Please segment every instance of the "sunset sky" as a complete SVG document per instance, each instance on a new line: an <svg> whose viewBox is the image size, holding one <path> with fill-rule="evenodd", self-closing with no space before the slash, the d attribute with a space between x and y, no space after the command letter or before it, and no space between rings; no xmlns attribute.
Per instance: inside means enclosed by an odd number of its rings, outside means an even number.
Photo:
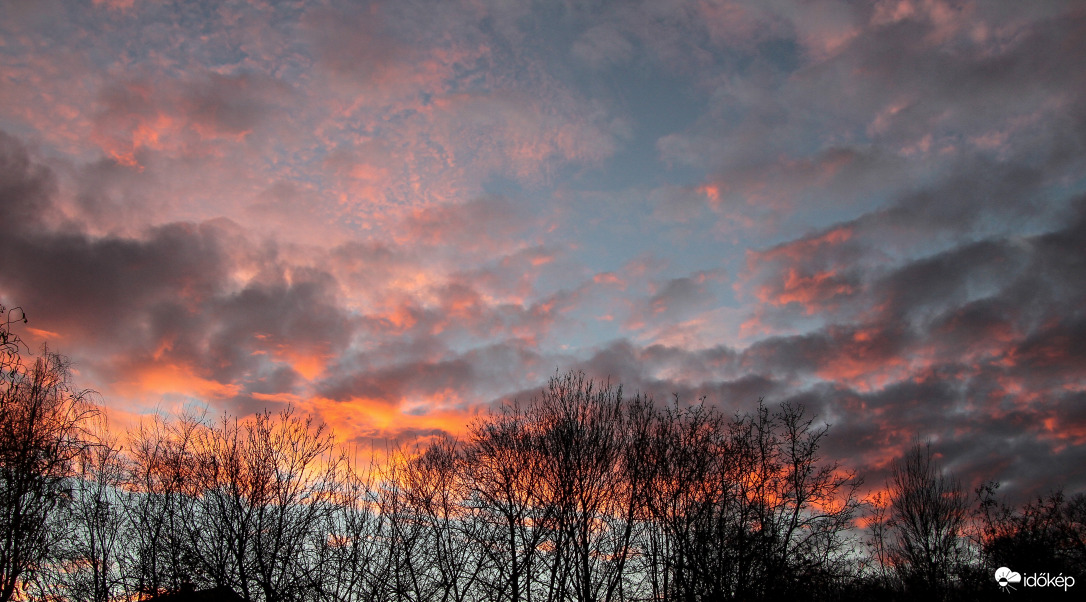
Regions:
<svg viewBox="0 0 1086 602"><path fill-rule="evenodd" d="M188 406L243 415L288 404L320 415L342 438L362 443L456 432L501 399L531 397L554 372L577 368L666 402L706 400L731 412L789 400L803 403L832 428L823 452L881 484L891 459L919 437L971 486L995 478L1011 496L1086 487L1086 4L1072 1L645 0L624 2L476 0L375 2L94 0L0 2L0 304L23 307L31 321L15 330L36 350L42 342L72 358L78 385L97 390L115 425Z"/></svg>

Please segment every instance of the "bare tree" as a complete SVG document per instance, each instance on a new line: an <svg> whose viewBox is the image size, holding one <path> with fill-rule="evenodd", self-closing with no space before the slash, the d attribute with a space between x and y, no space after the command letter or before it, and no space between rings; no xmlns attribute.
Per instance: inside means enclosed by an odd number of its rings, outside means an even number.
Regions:
<svg viewBox="0 0 1086 602"><path fill-rule="evenodd" d="M939 597L946 596L957 574L965 551L964 531L968 514L968 505L959 481L943 471L934 459L930 446L915 443L903 458L893 462L889 488L891 503L890 529L893 537L889 547L893 562L908 589L915 592L926 592Z"/></svg>
<svg viewBox="0 0 1086 602"><path fill-rule="evenodd" d="M476 519L491 528L479 530L479 545L491 555L489 569L482 572L482 597L493 599L612 600L647 597L677 599L764 598L801 593L808 584L842 578L850 541L848 534L860 503L855 494L861 481L835 463L823 461L819 451L828 427L816 427L800 406L784 404L774 413L760 403L757 412L728 420L704 404L686 409L655 410L647 397L623 398L620 389L573 372L552 378L541 395L522 405L513 403L474 425L465 449L464 470Z"/></svg>
<svg viewBox="0 0 1086 602"><path fill-rule="evenodd" d="M676 405L657 414L653 426L651 445L651 462L652 494L647 497L652 524L646 533L645 548L649 560L652 599L694 600L704 598L726 599L733 588L736 532L739 527L736 486L739 475L734 469L734 457L728 452L727 423L720 413L702 403L682 410Z"/></svg>
<svg viewBox="0 0 1086 602"><path fill-rule="evenodd" d="M760 403L756 411L727 420L714 409L703 405L666 410L658 416L655 475L656 495L650 500L657 529L650 540L657 563L652 586L656 597L690 600L738 598L757 599L801 596L812 584L841 577L851 543L847 537L860 504L855 493L861 481L832 462L823 462L819 450L828 427L814 427L801 406L784 404L774 413Z"/></svg>
<svg viewBox="0 0 1086 602"><path fill-rule="evenodd" d="M432 600L463 602L470 598L489 561L479 545L471 545L478 540L476 518L466 505L468 493L464 452L458 442L452 439L443 438L433 442L420 454L410 460L406 467L405 478L409 506L422 528L422 553L419 558L425 568L419 571L433 590Z"/></svg>
<svg viewBox="0 0 1086 602"><path fill-rule="evenodd" d="M99 602L126 597L139 599L192 587L229 587L253 602L495 601L797 599L840 585L853 543L848 537L858 508L856 476L820 454L829 427L816 424L799 405L766 406L729 418L705 403L657 408L647 396L624 397L621 388L572 372L554 376L540 394L525 403L509 403L471 424L463 442L444 437L419 448L394 450L359 472L327 428L292 410L240 420L226 415L216 423L194 415L146 421L125 439L125 452L106 435L94 440L86 427L94 409L67 384L65 367L38 362L32 370L18 372L3 400L41 406L31 418L6 411L2 417L4 492L14 491L14 475L34 475L27 482L50 484L19 517L45 517L19 533L41 553L27 561L27 544L18 549L22 563L3 602L32 587L51 598ZM909 583L944 583L956 575L964 510L959 513L960 489L934 466L929 451L918 447L895 465L879 546L882 567L894 566ZM1086 503L1062 504L1058 513L1040 505L1029 516L1064 517L1043 524L1077 525ZM1063 551L1081 548L1081 529L1059 527ZM33 458L61 458L52 464L18 465L25 449L47 449ZM24 430L40 438L18 448ZM1 526L10 531L16 514L7 513Z"/></svg>
<svg viewBox="0 0 1086 602"><path fill-rule="evenodd" d="M651 401L641 397L624 398L621 387L595 382L579 372L571 372L551 379L541 395L530 403L528 413L538 441L539 456L544 468L542 479L535 487L544 495L541 501L549 510L549 550L545 592L549 599L614 600L623 594L630 559L648 484L644 452L648 437Z"/></svg>
<svg viewBox="0 0 1086 602"><path fill-rule="evenodd" d="M325 426L315 424L312 417L299 417L290 408L276 415L265 412L244 423L228 417L195 433L192 487L181 499L185 541L190 555L215 585L232 587L247 599L274 602L302 599L305 590L313 587L303 579L315 551L326 534L320 530L326 516L333 513L343 479L345 460L334 445L334 436Z"/></svg>
<svg viewBox="0 0 1086 602"><path fill-rule="evenodd" d="M97 422L92 443L79 458L76 474L70 479L71 502L60 516L68 528L67 536L60 545L56 560L43 572L51 587L56 590L58 599L83 600L90 602L108 602L123 596L133 589L127 579L130 572L126 564L123 498L122 489L126 481L127 467L121 455L121 448L114 442L103 420Z"/></svg>
<svg viewBox="0 0 1086 602"><path fill-rule="evenodd" d="M388 566L384 543L379 539L382 518L373 501L373 476L379 471L371 462L370 470L360 473L352 467L344 471L341 492L334 512L322 516L322 525L319 530L326 535L315 549L313 561L307 565L306 582L311 584L316 600L335 602L364 602L387 599Z"/></svg>
<svg viewBox="0 0 1086 602"><path fill-rule="evenodd" d="M488 570L482 574L479 582L482 598L518 602L529 598L530 587L539 569L539 555L548 536L546 525L550 522L553 508L540 503L538 484L543 481L544 467L530 418L518 403L502 407L501 412L470 425L470 443L465 451L466 464L470 467L465 473L468 492L467 509L479 522L479 528L473 531L475 542L486 553Z"/></svg>
<svg viewBox="0 0 1086 602"><path fill-rule="evenodd" d="M875 586L884 589L890 589L893 585L893 565L889 543L890 533L889 516L890 506L889 495L882 491L878 491L868 501L869 510L867 530L870 538L865 542L869 553L867 557L859 559L864 568L873 580Z"/></svg>
<svg viewBox="0 0 1086 602"><path fill-rule="evenodd" d="M413 504L413 461L408 452L401 447L386 455L386 460L377 474L371 496L377 517L375 536L381 545L378 569L370 578L379 599L410 600L427 600L437 595L431 556L427 549L427 536L431 533L425 519L418 514L418 510Z"/></svg>
<svg viewBox="0 0 1086 602"><path fill-rule="evenodd" d="M67 534L67 526L56 521L59 508L71 501L71 482L77 459L89 446L85 424L98 411L88 400L88 392L76 390L71 384L68 360L44 348L30 370L9 372L10 379L0 379L0 601L5 602L12 599L20 589L31 583L40 569ZM14 360L8 359L6 369L10 370Z"/></svg>
<svg viewBox="0 0 1086 602"><path fill-rule="evenodd" d="M145 596L152 596L163 592L179 590L185 583L202 580L202 574L189 549L181 511L187 505L183 496L192 491L192 481L195 470L194 439L198 430L205 427L198 415L184 414L171 420L158 416L141 424L128 434L127 482L123 492L123 506L125 513L126 565L130 593Z"/></svg>
<svg viewBox="0 0 1086 602"><path fill-rule="evenodd" d="M186 584L230 587L249 600L276 602L313 598L325 585L312 580L327 573L313 566L327 554L328 537L349 485L346 460L327 428L288 409L276 415L265 412L245 422L225 416L217 423L208 423L195 416L182 416L176 420L156 420L133 435L130 491L125 505L133 542L131 580L144 595L179 589Z"/></svg>
<svg viewBox="0 0 1086 602"><path fill-rule="evenodd" d="M29 350L19 336L11 330L12 325L21 322L25 324L28 320L21 307L17 307L9 309L0 303L0 379L12 384L17 376L23 372L22 353L24 349Z"/></svg>
<svg viewBox="0 0 1086 602"><path fill-rule="evenodd" d="M801 405L783 403L772 413L760 403L757 413L739 421L732 442L732 451L753 460L751 474L756 475L755 522L757 549L761 553L757 561L767 578L753 582L762 586L758 593L769 597L794 596L825 580L839 577L847 551L853 546L847 535L860 506L857 491L863 481L834 462L824 462L819 451L829 427L825 425L817 427Z"/></svg>

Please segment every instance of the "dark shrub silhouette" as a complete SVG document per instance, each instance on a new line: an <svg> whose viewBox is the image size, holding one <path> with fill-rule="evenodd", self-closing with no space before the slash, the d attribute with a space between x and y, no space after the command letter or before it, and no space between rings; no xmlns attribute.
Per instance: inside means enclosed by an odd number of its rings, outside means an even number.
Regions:
<svg viewBox="0 0 1086 602"><path fill-rule="evenodd" d="M1086 495L1078 494L1068 499L1060 489L1042 496L1016 510L995 500L999 483L988 483L977 489L979 501L978 524L982 554L985 565L991 567L1007 567L1023 576L1046 573L1052 576L1069 575L1079 579L1083 577L1081 568L1086 567ZM1025 590L1019 586L1018 596L1024 599L1042 599L1046 596L1053 598L1065 593L1059 590Z"/></svg>

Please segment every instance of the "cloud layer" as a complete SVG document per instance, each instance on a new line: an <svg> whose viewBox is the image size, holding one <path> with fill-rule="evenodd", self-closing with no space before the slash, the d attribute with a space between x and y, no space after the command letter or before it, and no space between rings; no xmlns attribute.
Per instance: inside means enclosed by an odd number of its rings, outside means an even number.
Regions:
<svg viewBox="0 0 1086 602"><path fill-rule="evenodd" d="M347 437L361 442L455 432L497 400L532 394L554 371L577 367L653 396L747 408L757 401L801 401L833 425L826 452L881 483L891 459L917 438L928 440L968 484L1001 479L1013 496L1053 487L1086 488L1086 242L1086 75L1075 60L1086 51L1086 12L1070 3L1015 4L914 0L883 1L570 3L545 7L493 2L193 3L181 8L136 0L69 7L63 3L12 3L0 9L0 303L23 306L31 319L24 337L71 354L81 378L121 417L193 403L240 414L284 403L317 412Z"/></svg>

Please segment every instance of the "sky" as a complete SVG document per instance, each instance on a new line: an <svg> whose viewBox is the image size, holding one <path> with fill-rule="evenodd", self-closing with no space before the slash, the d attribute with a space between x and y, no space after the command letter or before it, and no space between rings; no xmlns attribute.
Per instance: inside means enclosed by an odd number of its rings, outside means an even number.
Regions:
<svg viewBox="0 0 1086 602"><path fill-rule="evenodd" d="M23 307L30 321L16 331L36 350L43 342L72 359L76 384L96 390L115 425L191 406L239 415L290 406L319 415L346 442L411 441L459 433L502 400L530 398L556 373L576 368L665 402L710 403L730 413L783 402L801 403L830 430L821 453L881 484L893 459L915 441L925 441L968 488L993 479L1019 499L1058 487L1086 491L1086 67L1086 4L1070 1L631 0L626 2L473 0L167 2L160 0L24 1L0 2L0 304Z"/></svg>

